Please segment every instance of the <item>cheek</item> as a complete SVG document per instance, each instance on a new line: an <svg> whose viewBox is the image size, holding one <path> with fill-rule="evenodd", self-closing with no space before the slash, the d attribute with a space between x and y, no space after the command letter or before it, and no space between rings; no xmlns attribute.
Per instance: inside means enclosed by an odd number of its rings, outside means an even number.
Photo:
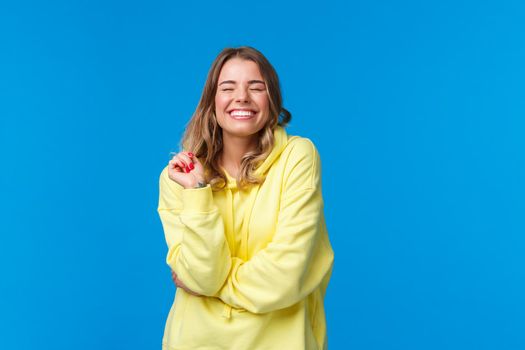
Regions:
<svg viewBox="0 0 525 350"><path fill-rule="evenodd" d="M218 113L220 113L224 111L228 105L229 102L227 97L221 96L216 96L215 99L215 106Z"/></svg>
<svg viewBox="0 0 525 350"><path fill-rule="evenodd" d="M226 117L225 110L227 109L229 101L223 97L217 96L216 95L215 102L215 112L216 120L220 127L225 127Z"/></svg>
<svg viewBox="0 0 525 350"><path fill-rule="evenodd" d="M257 102L261 109L265 110L267 113L269 110L269 100L267 96L261 96L258 100Z"/></svg>

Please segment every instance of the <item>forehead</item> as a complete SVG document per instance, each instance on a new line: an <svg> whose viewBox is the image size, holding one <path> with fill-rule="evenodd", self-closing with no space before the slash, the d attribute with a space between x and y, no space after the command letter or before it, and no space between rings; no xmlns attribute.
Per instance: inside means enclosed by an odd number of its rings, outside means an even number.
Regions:
<svg viewBox="0 0 525 350"><path fill-rule="evenodd" d="M223 80L235 80L239 81L246 80L263 80L258 66L256 62L239 58L233 58L224 63L219 75L219 82Z"/></svg>

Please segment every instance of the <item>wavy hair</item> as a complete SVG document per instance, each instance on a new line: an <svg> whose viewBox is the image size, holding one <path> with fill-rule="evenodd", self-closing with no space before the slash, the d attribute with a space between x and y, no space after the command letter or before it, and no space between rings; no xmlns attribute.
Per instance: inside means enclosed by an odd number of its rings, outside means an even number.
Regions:
<svg viewBox="0 0 525 350"><path fill-rule="evenodd" d="M277 125L284 127L291 121L291 113L282 106L282 98L278 76L274 68L263 54L254 48L245 46L234 48L226 48L221 51L213 62L209 71L200 100L192 117L186 127L181 143L182 149L189 150L195 154L204 165L206 181L211 185L213 190L219 190L225 188L227 181L226 174L222 171L219 162L223 147L222 130L215 117L215 96L217 91L219 74L224 64L232 58L239 58L255 62L258 66L266 86L267 93L269 100L269 115L265 124L258 134L258 143L255 150L247 153L242 157L240 171L236 180L239 187L244 188L250 184L262 183L264 178L255 176L254 172L256 168L270 153L274 145L274 138L273 131Z"/></svg>

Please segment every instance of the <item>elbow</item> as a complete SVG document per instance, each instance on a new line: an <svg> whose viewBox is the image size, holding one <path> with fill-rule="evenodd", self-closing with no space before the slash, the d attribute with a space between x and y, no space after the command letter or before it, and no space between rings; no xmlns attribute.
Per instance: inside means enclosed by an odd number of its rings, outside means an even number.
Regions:
<svg viewBox="0 0 525 350"><path fill-rule="evenodd" d="M187 268L187 276L194 283L190 283L195 287L194 291L205 296L216 296L227 280L230 264L228 263L218 268L215 266L202 266L199 268Z"/></svg>
<svg viewBox="0 0 525 350"><path fill-rule="evenodd" d="M205 290L203 295L210 296L216 296L223 287L227 280L231 265L231 260L226 264L224 264L220 270L216 270L211 273L209 279L211 283L208 283Z"/></svg>
<svg viewBox="0 0 525 350"><path fill-rule="evenodd" d="M222 281L212 274L205 273L202 271L189 270L181 271L181 269L176 269L181 272L178 274L178 278L192 291L203 296L215 296L220 289L222 285Z"/></svg>
<svg viewBox="0 0 525 350"><path fill-rule="evenodd" d="M282 279L279 284L275 286L271 290L267 290L256 298L252 298L253 302L245 308L251 312L257 314L261 314L290 307L296 304L305 298L316 289L319 288L324 292L332 271L333 265L333 255L328 255L323 264L317 264L319 270L311 271L306 275L299 275L295 278Z"/></svg>
<svg viewBox="0 0 525 350"><path fill-rule="evenodd" d="M216 274L214 275L209 275L209 277L208 278L204 278L200 281L199 286L200 291L198 292L202 295L212 297L217 295L224 284L225 282L226 277L222 278Z"/></svg>
<svg viewBox="0 0 525 350"><path fill-rule="evenodd" d="M223 286L228 276L232 264L231 259L224 259L225 263L211 263L202 259L198 259L191 255L185 254L179 249L170 249L166 260L168 265L176 272L179 279L192 291L205 296L214 296Z"/></svg>
<svg viewBox="0 0 525 350"><path fill-rule="evenodd" d="M289 307L297 303L301 298L301 292L298 284L287 281L283 281L280 285L272 290L268 290L263 293L257 298L253 298L253 302L244 307L250 312L256 314L262 314Z"/></svg>
<svg viewBox="0 0 525 350"><path fill-rule="evenodd" d="M203 286L199 286L199 288L195 288L197 289L194 291L203 296L212 297L216 294L219 289L214 285L201 285Z"/></svg>

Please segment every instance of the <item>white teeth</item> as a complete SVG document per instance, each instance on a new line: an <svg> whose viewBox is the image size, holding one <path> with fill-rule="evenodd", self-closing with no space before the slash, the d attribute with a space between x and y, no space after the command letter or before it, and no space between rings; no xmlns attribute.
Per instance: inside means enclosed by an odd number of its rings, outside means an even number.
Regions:
<svg viewBox="0 0 525 350"><path fill-rule="evenodd" d="M252 111L236 110L235 110L230 113L232 117L233 116L250 116L254 114Z"/></svg>

